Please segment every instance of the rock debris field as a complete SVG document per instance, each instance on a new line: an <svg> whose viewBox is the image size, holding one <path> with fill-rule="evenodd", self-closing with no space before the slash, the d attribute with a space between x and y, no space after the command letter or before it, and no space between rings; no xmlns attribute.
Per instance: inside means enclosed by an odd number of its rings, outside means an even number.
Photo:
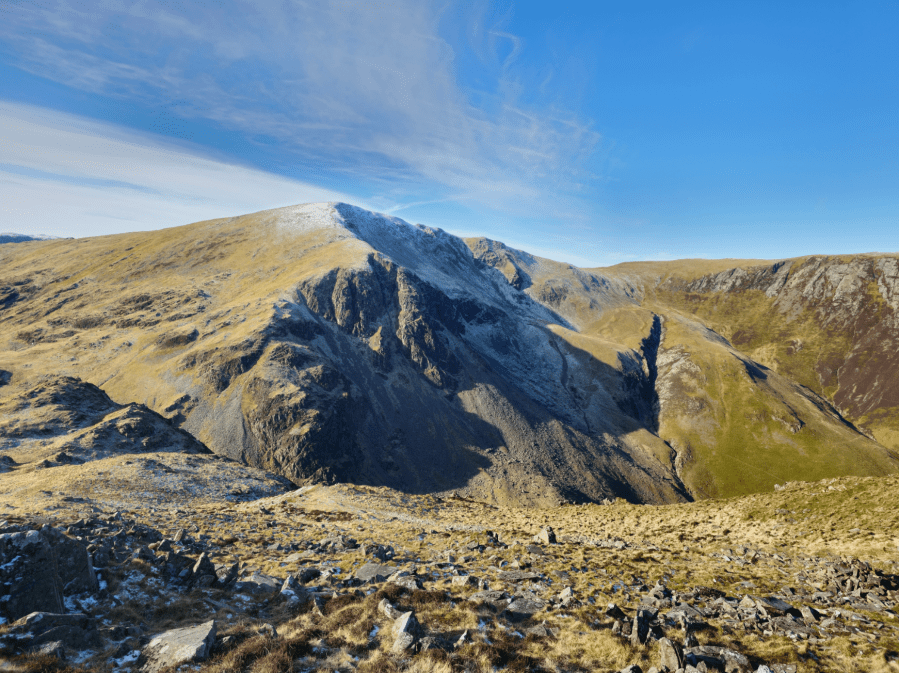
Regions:
<svg viewBox="0 0 899 673"><path fill-rule="evenodd" d="M899 669L899 626L896 615L899 588L895 541L870 518L867 528L842 529L859 518L827 519L809 544L794 544L795 527L809 528L816 515L793 508L825 498L846 498L861 505L896 486L889 479L848 479L788 485L777 492L727 501L653 507L616 503L537 510L499 508L456 497L411 496L382 488L320 485L252 501L114 510L115 500L43 500L42 511L9 505L0 526L0 670L195 671L752 671L890 671ZM880 517L880 526L892 527L891 517Z"/></svg>

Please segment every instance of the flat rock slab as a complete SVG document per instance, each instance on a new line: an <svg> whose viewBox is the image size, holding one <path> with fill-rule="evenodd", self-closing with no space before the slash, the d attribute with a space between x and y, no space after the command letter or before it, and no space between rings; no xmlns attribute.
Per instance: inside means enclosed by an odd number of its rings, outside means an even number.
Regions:
<svg viewBox="0 0 899 673"><path fill-rule="evenodd" d="M544 609L546 604L542 601L528 598L516 598L506 607L506 614L511 620L516 621L530 617L534 614Z"/></svg>
<svg viewBox="0 0 899 673"><path fill-rule="evenodd" d="M216 626L215 619L202 624L168 631L154 637L144 649L138 661L138 670L142 673L157 673L166 668L178 666L182 664L202 661L208 658L211 649L213 645L216 633Z"/></svg>
<svg viewBox="0 0 899 673"><path fill-rule="evenodd" d="M259 594L274 593L280 591L283 585L283 580L259 572L255 572L235 583L234 590L238 592L254 594Z"/></svg>
<svg viewBox="0 0 899 673"><path fill-rule="evenodd" d="M508 582L515 582L540 579L541 576L537 573L528 571L518 570L508 571L500 572L498 576L500 580Z"/></svg>
<svg viewBox="0 0 899 673"><path fill-rule="evenodd" d="M488 590L477 592L469 596L467 600L474 602L483 602L491 604L496 604L506 600L509 596L506 592L495 590Z"/></svg>
<svg viewBox="0 0 899 673"><path fill-rule="evenodd" d="M355 578L365 583L383 582L387 580L391 575L397 571L397 567L388 565L384 565L373 563L367 563L356 571Z"/></svg>

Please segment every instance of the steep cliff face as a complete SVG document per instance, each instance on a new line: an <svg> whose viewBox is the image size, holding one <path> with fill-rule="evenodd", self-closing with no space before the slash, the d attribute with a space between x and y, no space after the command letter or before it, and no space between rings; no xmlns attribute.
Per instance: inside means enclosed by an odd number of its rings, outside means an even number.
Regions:
<svg viewBox="0 0 899 673"><path fill-rule="evenodd" d="M780 373L796 379L831 402L841 413L886 446L899 449L899 381L893 374L899 365L899 258L873 255L848 258L816 257L782 261L772 265L741 267L692 279L670 277L658 286L658 299L696 314L731 339L735 346Z"/></svg>

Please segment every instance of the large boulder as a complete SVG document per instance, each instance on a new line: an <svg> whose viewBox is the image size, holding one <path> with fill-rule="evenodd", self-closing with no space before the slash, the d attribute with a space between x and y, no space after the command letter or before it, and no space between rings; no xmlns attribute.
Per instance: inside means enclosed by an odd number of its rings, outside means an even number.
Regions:
<svg viewBox="0 0 899 673"><path fill-rule="evenodd" d="M141 673L155 673L171 667L176 667L182 664L202 661L208 658L215 639L216 631L216 624L215 619L205 623L194 626L171 630L155 636L143 650L137 663L138 669Z"/></svg>
<svg viewBox="0 0 899 673"><path fill-rule="evenodd" d="M65 610L61 583L56 558L49 540L37 530L0 535L0 616L7 621L13 622L34 612L61 613Z"/></svg>
<svg viewBox="0 0 899 673"><path fill-rule="evenodd" d="M660 666L663 671L669 671L673 672L685 668L685 659L682 648L679 644L674 642L667 638L661 638L659 642Z"/></svg>

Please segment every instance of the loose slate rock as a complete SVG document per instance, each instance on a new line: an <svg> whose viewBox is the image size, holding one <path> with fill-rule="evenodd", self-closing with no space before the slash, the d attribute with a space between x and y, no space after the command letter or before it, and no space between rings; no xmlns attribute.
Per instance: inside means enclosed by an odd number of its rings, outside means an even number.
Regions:
<svg viewBox="0 0 899 673"><path fill-rule="evenodd" d="M747 673L751 670L748 658L733 650L722 647L705 645L684 650L685 659L695 666L700 662L704 662L711 667L723 668L726 673Z"/></svg>
<svg viewBox="0 0 899 673"><path fill-rule="evenodd" d="M397 567L388 565L384 565L373 563L367 563L355 572L355 578L364 583L371 583L384 582L397 571Z"/></svg>
<svg viewBox="0 0 899 673"><path fill-rule="evenodd" d="M208 658L216 633L216 624L215 619L199 625L167 631L153 638L143 651L138 662L138 670L142 673L157 673L165 668L178 666L182 664L202 661Z"/></svg>
<svg viewBox="0 0 899 673"><path fill-rule="evenodd" d="M280 591L283 585L283 580L259 572L255 572L235 584L235 591L242 592L247 592L253 594L259 594L274 593Z"/></svg>
<svg viewBox="0 0 899 673"><path fill-rule="evenodd" d="M784 614L793 610L794 607L784 601L774 597L768 597L766 598L755 598L756 606L766 611L767 612L779 615Z"/></svg>

